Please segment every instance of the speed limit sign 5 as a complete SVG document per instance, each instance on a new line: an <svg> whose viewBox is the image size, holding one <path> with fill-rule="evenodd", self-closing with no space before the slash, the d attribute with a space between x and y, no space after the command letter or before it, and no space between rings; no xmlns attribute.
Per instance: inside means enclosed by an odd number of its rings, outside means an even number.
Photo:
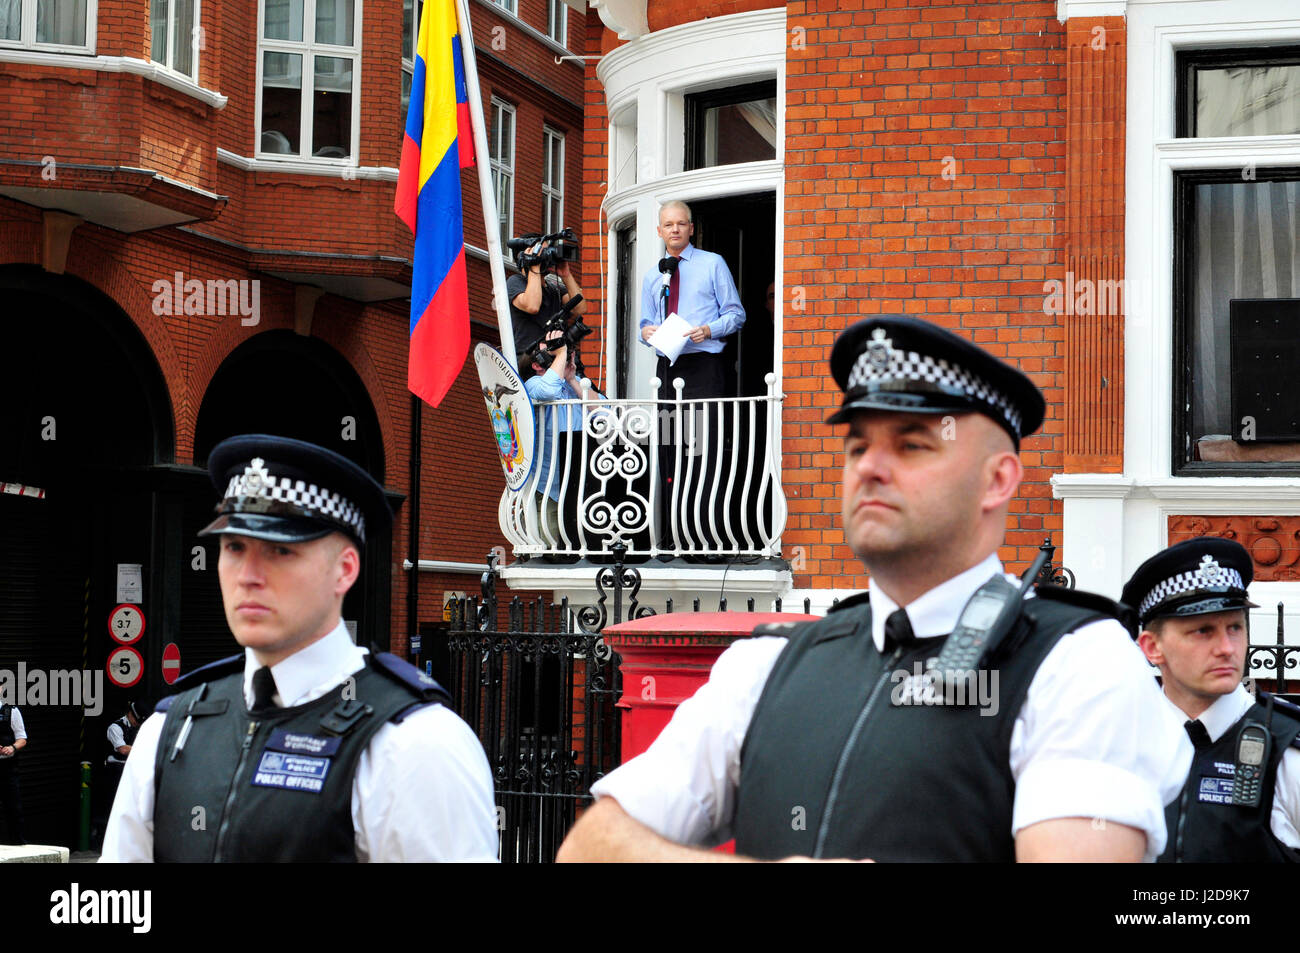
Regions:
<svg viewBox="0 0 1300 953"><path fill-rule="evenodd" d="M143 614L137 606L130 604L121 604L116 607L110 615L108 626L110 634L115 641L123 645L128 645L134 643L143 635L145 628L145 619Z"/></svg>
<svg viewBox="0 0 1300 953"><path fill-rule="evenodd" d="M114 650L109 656L106 667L110 681L118 687L129 688L139 682L142 676L144 667L143 658L138 651L131 647L123 646Z"/></svg>

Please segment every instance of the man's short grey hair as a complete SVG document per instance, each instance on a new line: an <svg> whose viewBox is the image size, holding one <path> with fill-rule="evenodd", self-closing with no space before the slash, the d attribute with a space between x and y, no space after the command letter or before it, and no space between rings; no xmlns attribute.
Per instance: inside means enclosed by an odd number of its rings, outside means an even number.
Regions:
<svg viewBox="0 0 1300 953"><path fill-rule="evenodd" d="M685 212L688 222L693 222L692 212L689 206L684 201L678 200L669 200L661 205L659 211L660 220L664 211L671 208L680 208Z"/></svg>

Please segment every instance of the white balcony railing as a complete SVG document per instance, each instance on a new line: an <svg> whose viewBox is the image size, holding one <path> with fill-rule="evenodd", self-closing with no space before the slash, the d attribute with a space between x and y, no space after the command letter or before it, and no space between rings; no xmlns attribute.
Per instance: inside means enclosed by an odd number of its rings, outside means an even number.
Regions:
<svg viewBox="0 0 1300 953"><path fill-rule="evenodd" d="M682 399L682 379L674 380L674 400L596 398L585 381L580 399L535 404L540 425L532 472L520 491L505 490L499 506L500 525L518 556L547 555L582 556L603 553L621 541L631 556L780 556L780 539L788 512L780 481L777 426L782 398L774 374L767 374L765 397ZM659 381L654 379L651 392L658 393Z"/></svg>

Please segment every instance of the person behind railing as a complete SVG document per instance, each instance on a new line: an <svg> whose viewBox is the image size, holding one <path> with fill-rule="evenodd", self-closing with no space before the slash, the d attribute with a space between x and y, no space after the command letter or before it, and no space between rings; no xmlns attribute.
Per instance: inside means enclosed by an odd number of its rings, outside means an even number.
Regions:
<svg viewBox="0 0 1300 953"><path fill-rule="evenodd" d="M518 272L507 279L506 285L517 354L522 358L541 341L545 322L575 295L582 295L582 291L567 262L562 261L552 270L538 260L541 246L540 241L533 246L518 250L515 255ZM585 314L587 304L582 300L572 310L573 315Z"/></svg>
<svg viewBox="0 0 1300 953"><path fill-rule="evenodd" d="M658 234L665 244L667 271L661 265L648 272L643 280L640 337L646 344L668 315L676 312L691 328L688 342L671 368L662 356L659 361L662 399L674 397L670 381L672 377L681 377L685 380L684 399L724 397L723 339L739 331L745 323L746 315L729 269L720 255L695 248L691 242L694 232L691 210L684 202L674 200L666 203L660 208Z"/></svg>
<svg viewBox="0 0 1300 953"><path fill-rule="evenodd" d="M659 398L668 402L676 398L673 379L683 378L682 399L696 401L727 396L724 357L725 338L740 331L747 318L728 265L720 255L696 248L691 242L694 232L692 213L684 201L672 200L661 205L657 232L665 245L666 257L643 278L640 325L640 338L646 346L668 316L675 313L690 327L684 347L672 365L661 353L658 359ZM683 525L694 501L707 499L712 495L713 477L728 421L722 404L691 404L682 409L682 420L666 418L662 428L670 437L660 454L661 504L659 545L665 549L699 550L711 543ZM675 486L677 466L680 462L681 486ZM674 444L682 444L680 461ZM679 520L674 534L674 510Z"/></svg>
<svg viewBox="0 0 1300 953"><path fill-rule="evenodd" d="M552 465L556 461L567 461L572 448L569 433L582 430L582 410L576 405L539 407L536 446L537 475L528 482L535 488L536 502L541 514L540 533L542 539L559 539L560 492L566 467ZM525 381L524 387L533 403L579 399L580 395L575 362L569 348L560 343L552 349L548 344L561 341L562 331L554 330L527 353L534 375ZM569 495L576 495L576 485L568 489Z"/></svg>

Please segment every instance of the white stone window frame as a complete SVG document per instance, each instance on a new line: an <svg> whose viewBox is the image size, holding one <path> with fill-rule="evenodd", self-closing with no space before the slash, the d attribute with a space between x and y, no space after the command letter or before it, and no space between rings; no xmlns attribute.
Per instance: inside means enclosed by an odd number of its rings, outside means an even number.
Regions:
<svg viewBox="0 0 1300 953"><path fill-rule="evenodd" d="M518 11L517 0L488 0L486 1L504 10L512 16L518 17Z"/></svg>
<svg viewBox="0 0 1300 953"><path fill-rule="evenodd" d="M257 42L254 117L254 159L275 163L302 163L343 168L357 165L361 149L360 128L362 89L362 33L364 0L356 0L354 10L353 45L347 46L315 42L315 13L317 0L303 0L303 41L271 40L265 37L265 0L258 0ZM314 61L316 56L351 59L353 76L350 124L351 153L345 157L324 157L312 155L312 102L315 82ZM265 152L261 149L262 131L263 84L265 56L267 52L302 55L302 87L300 99L300 152L296 154ZM312 41L305 39L310 29Z"/></svg>
<svg viewBox="0 0 1300 953"><path fill-rule="evenodd" d="M505 240L514 236L514 224L515 168L517 133L517 116L515 106L493 95L490 100L489 133L489 158L491 172L504 178L507 183L505 193L508 200L504 203L498 202L497 212L499 221L504 217L503 223L505 235L501 245L505 249ZM497 115L498 110L511 117L508 147L508 162L491 155L498 132ZM499 205L505 204L504 211Z"/></svg>
<svg viewBox="0 0 1300 953"><path fill-rule="evenodd" d="M18 40L8 40L0 39L0 49L18 49L57 53L92 54L96 53L98 0L86 0L86 18L85 43L81 45L74 44L44 43L36 41L36 24L37 0L21 0L20 15L20 34ZM144 15L147 17L147 6Z"/></svg>
<svg viewBox="0 0 1300 953"><path fill-rule="evenodd" d="M1300 135L1183 139L1176 138L1177 55L1180 51L1294 45L1300 41L1300 19L1291 0L1131 0L1120 4L1075 9L1076 15L1126 15L1127 55L1125 194L1126 315L1125 320L1124 474L1059 474L1051 478L1055 497L1063 500L1063 559L1076 574L1078 587L1115 597L1140 563L1166 545L1168 517L1178 515L1284 515L1300 513L1300 480L1284 476L1172 476L1173 369L1182 356L1173 354L1174 296L1174 182L1177 172L1243 167L1252 161L1257 169L1300 165ZM1268 582L1251 586L1260 608L1251 613L1256 631L1273 631L1277 601L1287 602L1288 631L1300 631L1300 582Z"/></svg>
<svg viewBox="0 0 1300 953"><path fill-rule="evenodd" d="M639 305L642 276L661 258L663 245L656 232L659 205L670 199L699 200L770 191L775 193L775 294L773 369L780 381L783 374L782 347L783 308L785 63L792 36L787 32L784 6L695 21L641 36L604 56L596 73L605 90L608 115L624 121L610 122L607 181L616 183L601 205L607 226L605 248L616 248L616 224L634 216L637 230L635 273L632 277L633 299ZM684 171L686 94L774 79L776 84L778 142L775 159ZM628 381L610 381L611 397L650 397L648 381L656 366L649 348L633 346ZM617 255L606 254L605 314L616 314ZM626 169L620 176L619 163L634 151L638 159L634 182L626 185ZM606 351L612 354L616 346L615 321L605 321Z"/></svg>
<svg viewBox="0 0 1300 953"><path fill-rule="evenodd" d="M564 225L565 173L565 134L549 126L543 126L543 179L542 188L544 205L543 212L544 233L549 234L558 231ZM551 202L558 202L559 208L558 221L551 221ZM547 181L546 176L547 167L551 172L551 181ZM554 160L552 149L555 144Z"/></svg>
<svg viewBox="0 0 1300 953"><path fill-rule="evenodd" d="M192 71L188 72L177 69L174 65L176 49L173 41L175 34L174 25L178 0L166 0L167 5L166 24L166 52L163 60L153 59L151 54L150 61L177 75L197 83L200 66L200 52L206 44L201 40L205 36L202 24L202 0L194 0L194 11L193 26L190 39Z"/></svg>
<svg viewBox="0 0 1300 953"><path fill-rule="evenodd" d="M404 46L401 52L402 75L411 77L413 90L414 63L419 40L419 22L425 0L414 0L413 9L414 22L412 26L411 45L408 57L408 51ZM402 128L405 129L408 109L404 107L401 112L400 121ZM401 89L399 85L399 104L401 97ZM403 9L403 17L405 17L405 9Z"/></svg>
<svg viewBox="0 0 1300 953"><path fill-rule="evenodd" d="M561 46L567 47L568 4L563 0L547 0L548 6L548 14L547 33L550 38Z"/></svg>

